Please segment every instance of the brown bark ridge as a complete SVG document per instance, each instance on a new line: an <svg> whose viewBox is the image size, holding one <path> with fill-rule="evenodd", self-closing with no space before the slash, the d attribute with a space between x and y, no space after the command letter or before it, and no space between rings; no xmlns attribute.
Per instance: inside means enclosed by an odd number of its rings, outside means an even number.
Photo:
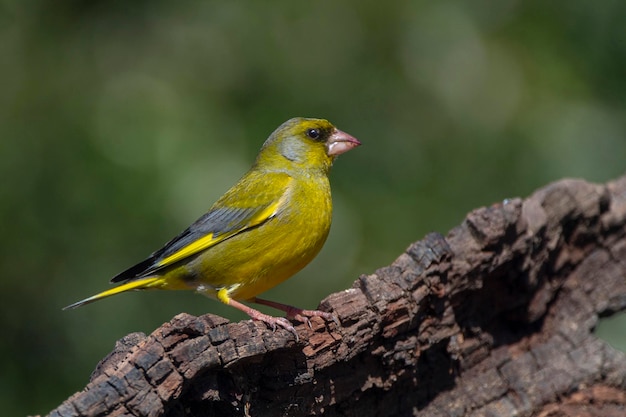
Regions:
<svg viewBox="0 0 626 417"><path fill-rule="evenodd" d="M548 185L524 200L516 198L473 211L445 237L434 232L409 247L394 263L371 274L359 277L350 289L328 296L320 305L338 318L340 325L312 318L312 326L298 325L299 342L286 330L271 331L261 323L246 321L234 323L210 314L199 317L181 313L149 335L133 334L118 343L113 353L100 363L88 385L50 413L53 417L96 416L296 416L315 415L336 416L607 416L626 416L626 356L591 334L600 317L626 309L626 176L603 185L568 179Z"/></svg>

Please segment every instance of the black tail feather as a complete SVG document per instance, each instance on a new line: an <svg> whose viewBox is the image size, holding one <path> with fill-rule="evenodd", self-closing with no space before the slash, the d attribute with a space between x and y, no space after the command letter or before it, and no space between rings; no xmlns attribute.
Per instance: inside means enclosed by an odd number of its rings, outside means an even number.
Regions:
<svg viewBox="0 0 626 417"><path fill-rule="evenodd" d="M153 256L123 271L112 278L110 282L115 283L127 281L147 276L150 272L154 272L154 268L156 259Z"/></svg>

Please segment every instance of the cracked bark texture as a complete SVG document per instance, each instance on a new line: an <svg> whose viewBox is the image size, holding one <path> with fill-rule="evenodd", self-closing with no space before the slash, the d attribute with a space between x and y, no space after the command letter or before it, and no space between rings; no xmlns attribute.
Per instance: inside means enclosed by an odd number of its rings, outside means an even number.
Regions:
<svg viewBox="0 0 626 417"><path fill-rule="evenodd" d="M580 180L565 180L551 184L524 200L516 198L473 211L446 236L433 233L413 244L389 266L358 278L351 288L323 299L320 308L334 312L341 326L313 318L311 328L298 324L299 343L287 330L273 332L260 323L249 321L234 323L210 314L196 317L181 313L149 335L133 334L119 341L111 354L100 363L83 391L76 393L51 412L49 416L206 416L210 415L295 416L315 415L336 416L626 416L626 356L591 334L600 317L626 309L626 176L604 185L591 184Z"/></svg>

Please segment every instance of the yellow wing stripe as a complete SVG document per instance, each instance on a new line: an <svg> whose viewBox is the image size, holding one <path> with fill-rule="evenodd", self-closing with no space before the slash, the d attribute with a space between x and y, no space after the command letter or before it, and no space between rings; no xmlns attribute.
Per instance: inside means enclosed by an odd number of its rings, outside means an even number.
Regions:
<svg viewBox="0 0 626 417"><path fill-rule="evenodd" d="M207 248L222 240L226 236L221 236L217 239L213 239L214 234L212 233L201 238L182 248L176 252L157 263L157 267L161 267L163 266L172 264L186 258L191 255Z"/></svg>
<svg viewBox="0 0 626 417"><path fill-rule="evenodd" d="M175 252L166 258L163 258L157 265L158 268L166 265L170 265L174 263L182 260L190 256L214 245L230 236L229 234L225 234L213 240L213 232L203 237Z"/></svg>
<svg viewBox="0 0 626 417"><path fill-rule="evenodd" d="M161 267L173 264L210 247L244 230L258 225L262 223L273 216L284 199L282 198L275 203L260 211L255 215L244 225L240 228L224 234L214 237L214 233L209 234L193 242L157 263L157 267Z"/></svg>

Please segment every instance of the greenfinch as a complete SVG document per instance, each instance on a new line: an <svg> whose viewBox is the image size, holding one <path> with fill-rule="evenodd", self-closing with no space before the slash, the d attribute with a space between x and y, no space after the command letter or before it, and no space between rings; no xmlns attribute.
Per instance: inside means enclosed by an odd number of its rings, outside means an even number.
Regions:
<svg viewBox="0 0 626 417"><path fill-rule="evenodd" d="M191 289L241 310L253 319L267 323L271 328L282 327L298 335L288 318L270 316L242 303L242 301L266 305L285 311L288 317L303 322L314 316L333 319L329 313L315 310L304 310L284 304L261 299L258 295L289 278L309 263L320 251L328 235L332 216L332 201L328 175L332 164L337 156L361 144L357 139L335 127L327 119L293 118L280 125L264 143L251 169L201 217L185 230L143 261L116 275L111 281L120 285L65 307L74 308L129 290L159 289L170 290Z"/></svg>

